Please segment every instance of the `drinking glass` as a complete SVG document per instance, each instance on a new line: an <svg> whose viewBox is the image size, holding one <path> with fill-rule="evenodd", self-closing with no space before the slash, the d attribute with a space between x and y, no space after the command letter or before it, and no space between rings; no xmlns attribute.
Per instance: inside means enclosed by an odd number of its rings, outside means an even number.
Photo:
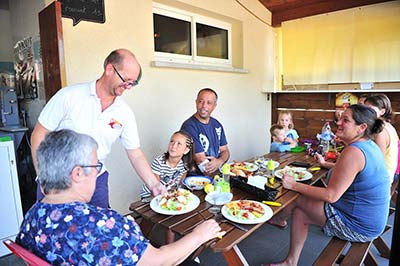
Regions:
<svg viewBox="0 0 400 266"><path fill-rule="evenodd" d="M213 214L215 216L220 212L220 208L216 203L217 198L218 194L216 194L218 193L214 194L212 198L212 203L213 201L212 207L209 208L209 212Z"/></svg>

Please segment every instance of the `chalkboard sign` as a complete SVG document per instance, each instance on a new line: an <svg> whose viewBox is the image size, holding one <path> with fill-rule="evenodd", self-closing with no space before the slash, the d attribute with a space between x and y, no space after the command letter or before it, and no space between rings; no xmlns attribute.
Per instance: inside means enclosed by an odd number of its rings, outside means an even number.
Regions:
<svg viewBox="0 0 400 266"><path fill-rule="evenodd" d="M105 23L104 0L58 0L61 2L62 14L63 17L71 18L73 21L73 26L77 25L81 20L92 21L90 22Z"/></svg>

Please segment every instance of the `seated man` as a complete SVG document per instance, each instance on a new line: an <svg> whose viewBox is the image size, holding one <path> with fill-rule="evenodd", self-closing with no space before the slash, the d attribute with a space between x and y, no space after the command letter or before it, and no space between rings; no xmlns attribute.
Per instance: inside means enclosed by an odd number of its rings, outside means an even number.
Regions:
<svg viewBox="0 0 400 266"><path fill-rule="evenodd" d="M16 239L17 243L53 265L175 265L181 262L204 242L224 234L215 220L208 220L199 225L189 234L169 245L158 248L153 247L143 235L139 227L132 218L126 218L115 211L106 208L96 207L88 204L95 190L97 173L101 171L102 163L98 161L97 152L98 145L92 137L69 130L63 130L50 132L41 143L37 151L37 166L39 179L44 196L42 201L36 203L26 214L19 233Z"/></svg>
<svg viewBox="0 0 400 266"><path fill-rule="evenodd" d="M205 88L200 90L197 96L196 103L197 112L184 122L181 127L181 130L188 132L193 138L195 145L194 144L195 150L194 159L199 168L196 174L200 174L213 175L219 168L223 164L228 160L230 155L223 127L215 118L211 117L211 115L217 104L218 97L216 92L209 88Z"/></svg>

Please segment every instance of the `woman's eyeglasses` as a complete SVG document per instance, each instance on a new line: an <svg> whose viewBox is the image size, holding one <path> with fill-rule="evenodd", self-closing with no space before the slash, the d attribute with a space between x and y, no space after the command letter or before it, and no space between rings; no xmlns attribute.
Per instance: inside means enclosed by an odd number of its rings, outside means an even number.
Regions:
<svg viewBox="0 0 400 266"><path fill-rule="evenodd" d="M96 168L97 172L100 172L102 170L103 164L103 163L99 161L96 165L79 165L80 167L85 168Z"/></svg>
<svg viewBox="0 0 400 266"><path fill-rule="evenodd" d="M132 82L125 80L122 76L114 66L113 64L112 66L115 71L115 72L121 80L123 82L123 86L125 86L127 88L134 87L132 86L137 86L141 78L142 74L141 66L140 69L139 74L137 80L136 80Z"/></svg>

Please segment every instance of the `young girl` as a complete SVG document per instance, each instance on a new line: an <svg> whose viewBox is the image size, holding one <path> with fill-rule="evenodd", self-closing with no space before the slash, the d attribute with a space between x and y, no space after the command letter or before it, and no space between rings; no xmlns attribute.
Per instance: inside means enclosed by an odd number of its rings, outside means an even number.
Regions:
<svg viewBox="0 0 400 266"><path fill-rule="evenodd" d="M294 128L293 120L292 119L292 115L290 111L281 111L278 116L278 120L277 124L282 126L284 128L285 132L285 137L286 135L285 142L287 144L291 144L295 143L296 145L294 146L297 146L299 136L297 132Z"/></svg>
<svg viewBox="0 0 400 266"><path fill-rule="evenodd" d="M388 169L391 181L392 182L395 174L398 162L398 145L399 137L395 129L391 123L391 119L393 115L393 111L391 105L390 99L386 95L382 94L378 94L376 95L372 95L366 98L364 104L371 108L375 110L379 118L381 118L384 122L384 129L378 134L374 135L374 140L380 148L384 155L386 164Z"/></svg>
<svg viewBox="0 0 400 266"><path fill-rule="evenodd" d="M183 131L178 131L173 133L169 143L167 152L156 157L153 161L151 167L153 172L161 183L167 187L167 189L179 185L181 181L186 177L187 171L195 169L195 163L193 159L193 154L194 150L193 145L193 141L190 135ZM147 186L143 184L142 189L140 194L142 199L151 196L151 192Z"/></svg>
<svg viewBox="0 0 400 266"><path fill-rule="evenodd" d="M181 182L186 176L188 170L194 171L195 167L195 163L193 159L194 145L192 137L182 130L176 132L172 135L169 143L167 152L156 157L153 161L151 167L153 172L157 177L161 183L165 185L167 189L179 186ZM142 199L147 199L151 196L151 192L147 186L143 184L142 189L140 194ZM175 238L175 234L170 230L168 230L165 236L165 240L167 244L174 242ZM150 233L146 231L151 229L151 223L142 222L141 226L144 233Z"/></svg>

